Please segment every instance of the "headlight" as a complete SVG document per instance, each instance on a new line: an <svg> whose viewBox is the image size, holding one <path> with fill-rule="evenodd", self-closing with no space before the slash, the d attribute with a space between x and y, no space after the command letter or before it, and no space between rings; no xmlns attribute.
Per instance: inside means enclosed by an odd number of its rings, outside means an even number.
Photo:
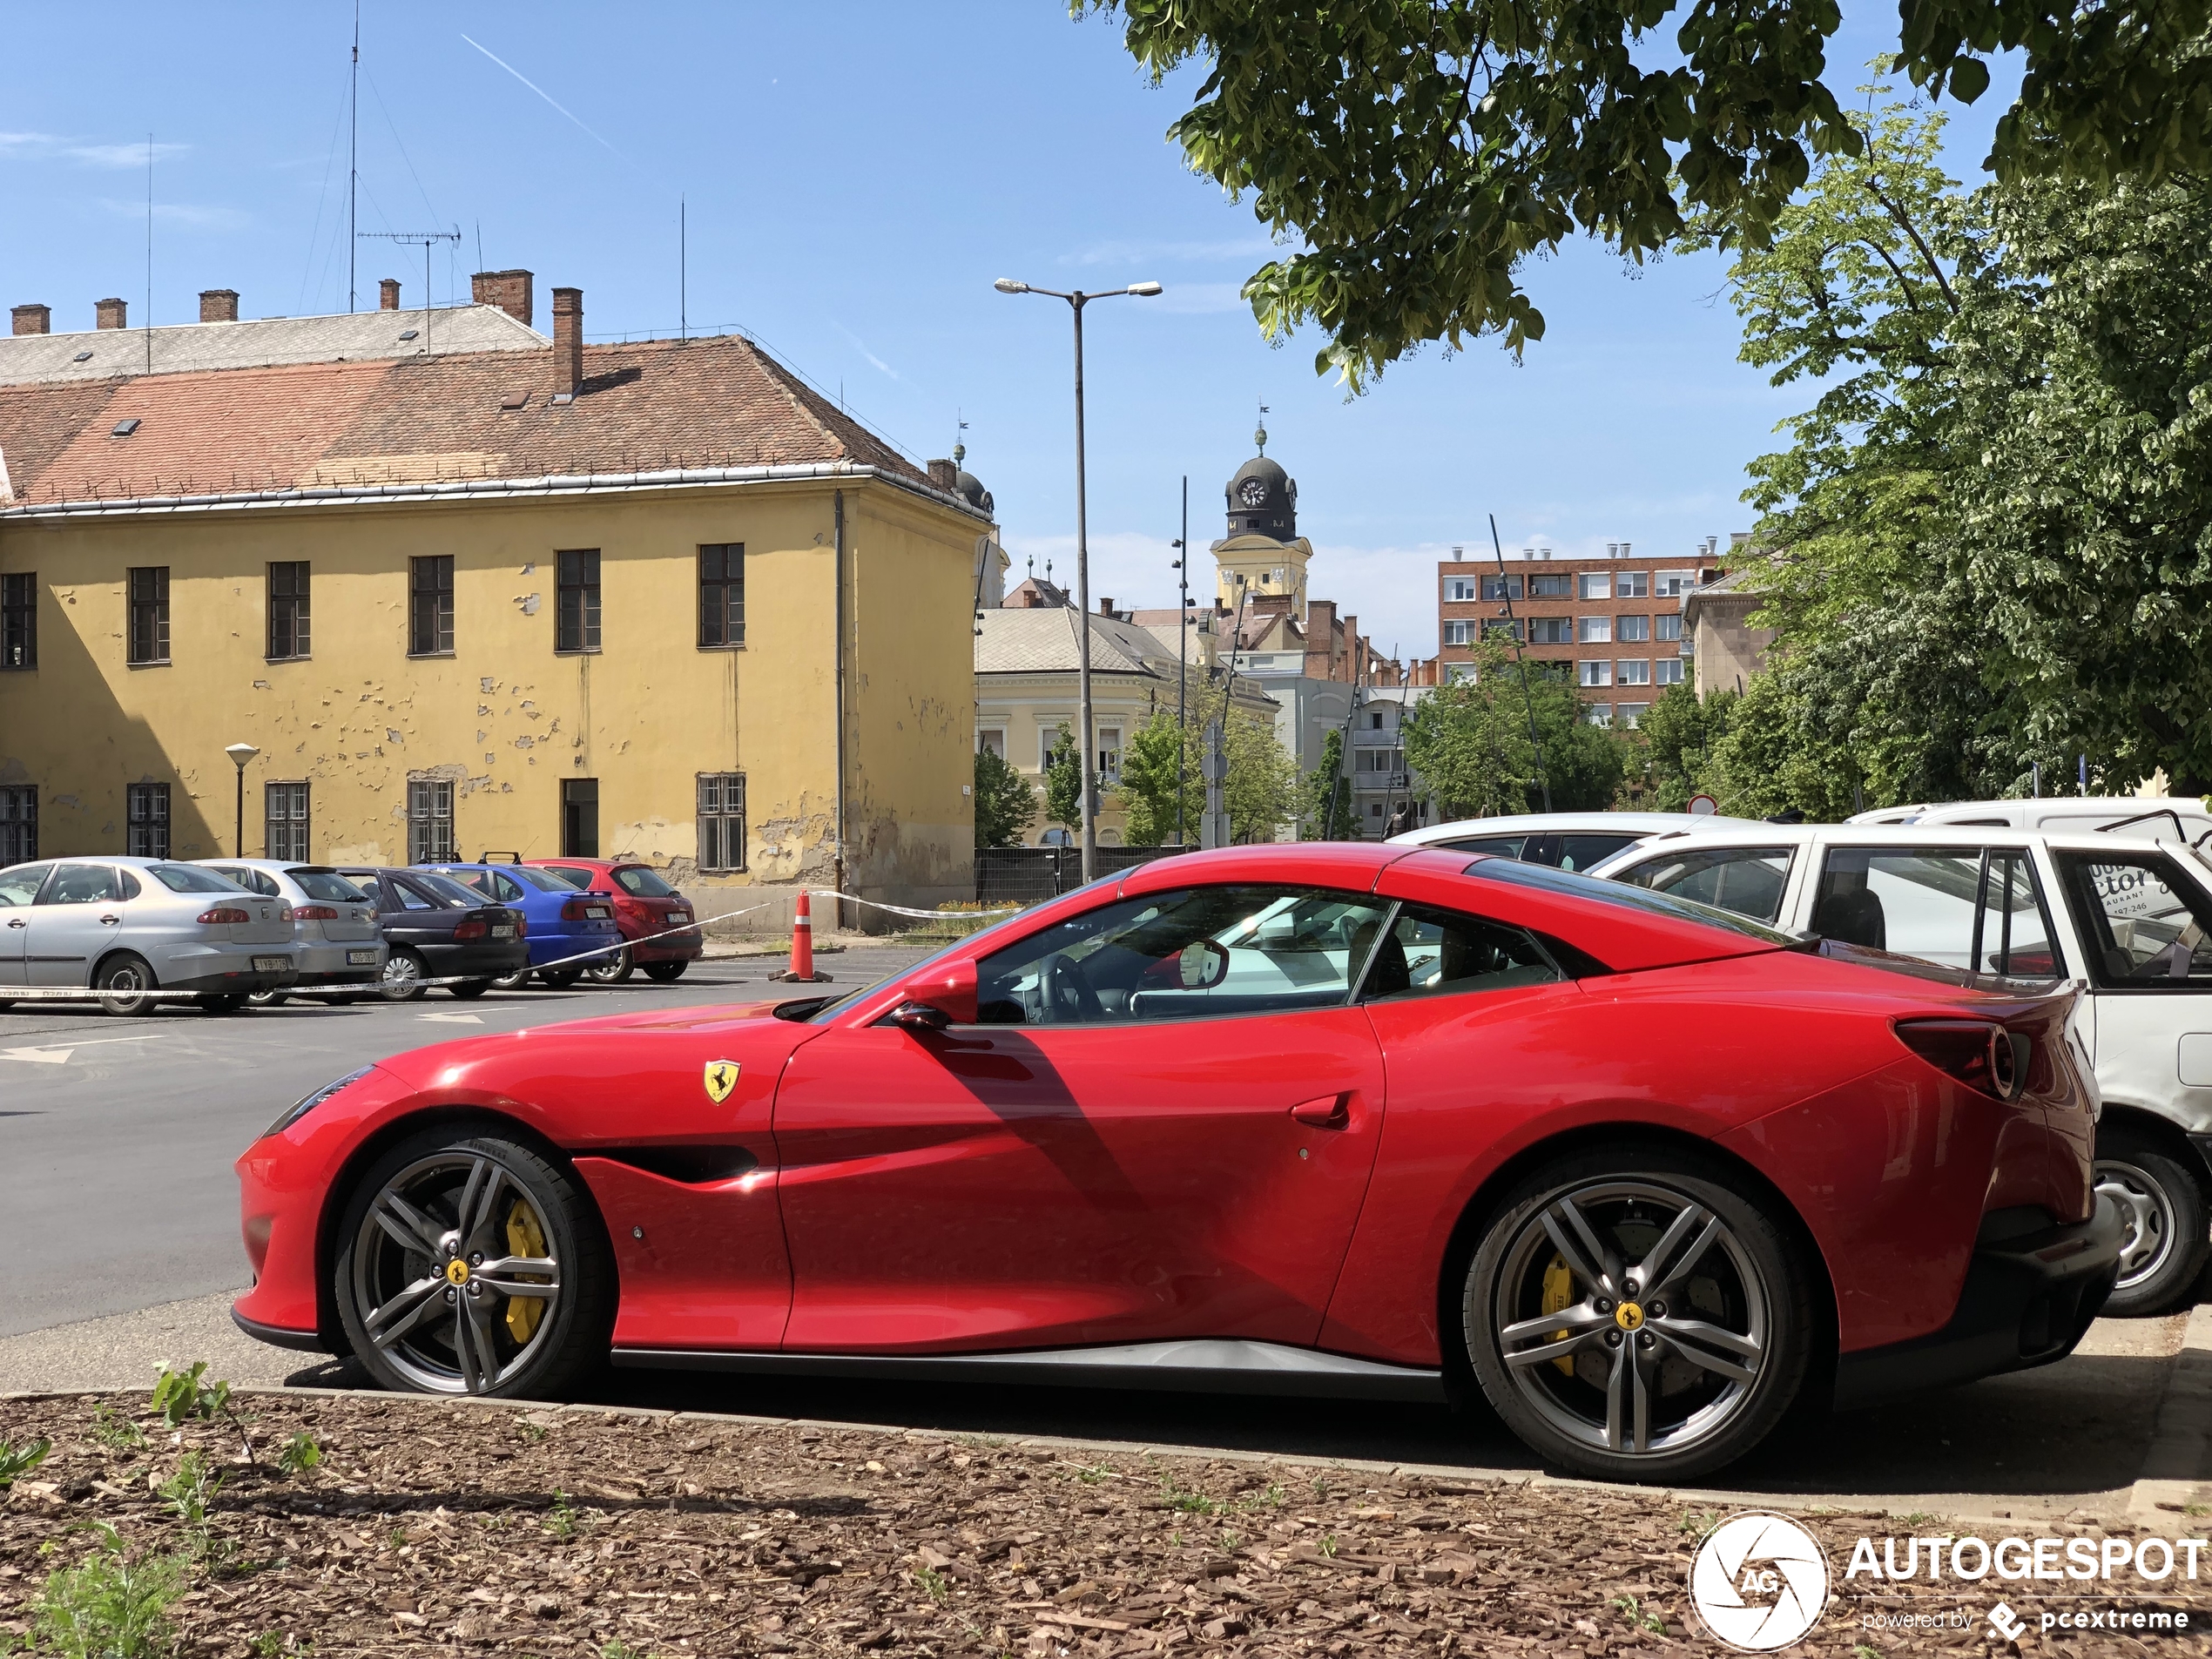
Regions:
<svg viewBox="0 0 2212 1659"><path fill-rule="evenodd" d="M372 1066L365 1066L329 1082L291 1105L265 1131L264 1138L282 1132L318 1106L346 1088L363 1078L375 1069Z"/></svg>

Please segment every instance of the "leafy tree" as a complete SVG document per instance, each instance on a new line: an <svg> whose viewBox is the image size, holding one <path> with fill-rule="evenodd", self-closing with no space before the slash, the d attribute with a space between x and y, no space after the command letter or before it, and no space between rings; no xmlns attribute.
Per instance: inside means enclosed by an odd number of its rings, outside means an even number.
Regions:
<svg viewBox="0 0 2212 1659"><path fill-rule="evenodd" d="M1242 844L1271 841L1279 827L1296 819L1300 799L1300 775L1295 760L1277 738L1272 721L1264 716L1227 706L1227 692L1209 686L1208 717L1224 719L1224 745L1227 767L1223 803L1230 816L1232 841ZM1196 745L1191 765L1196 768Z"/></svg>
<svg viewBox="0 0 2212 1659"><path fill-rule="evenodd" d="M1701 701L1693 687L1683 683L1668 688L1650 705L1639 726L1655 810L1681 812L1695 794L1713 789L1713 749L1717 739L1727 732L1737 693L1721 689Z"/></svg>
<svg viewBox="0 0 2212 1659"><path fill-rule="evenodd" d="M1061 724L1046 760L1045 807L1048 821L1066 827L1080 836L1082 819L1081 758L1068 725Z"/></svg>
<svg viewBox="0 0 2212 1659"><path fill-rule="evenodd" d="M1312 840L1340 840L1358 839L1353 818L1351 780L1344 775L1344 734L1340 728L1327 732L1320 764L1304 779L1302 813L1303 839Z"/></svg>
<svg viewBox="0 0 2212 1659"><path fill-rule="evenodd" d="M1575 688L1562 678L1528 664L1526 678L1505 644L1487 636L1474 647L1473 676L1438 687L1407 715L1404 739L1407 765L1427 783L1447 819L1527 812L1541 806L1547 782L1552 808L1561 811L1602 810L1612 806L1625 772L1623 745L1615 733L1588 724Z"/></svg>
<svg viewBox="0 0 2212 1659"><path fill-rule="evenodd" d="M1819 78L1842 13L1833 0L1768 5L1524 6L1483 0L1069 0L1072 13L1120 14L1126 48L1155 82L1194 61L1206 70L1195 105L1169 129L1195 171L1253 200L1256 215L1290 251L1256 271L1243 289L1264 333L1278 341L1301 324L1318 324L1330 338L1316 361L1359 386L1420 345L1501 333L1513 350L1543 334L1543 320L1514 280L1523 260L1587 233L1633 260L1665 248L1695 213L1730 245L1760 246L1817 160L1858 156L1866 136ZM2019 49L2027 71L2020 98L1999 125L1992 161L2005 179L2060 172L2155 179L2212 170L2212 56L2203 49L2207 0L1905 0L1896 65L1921 90L1972 102L1987 87L1986 55ZM1646 42L1679 9L1677 30Z"/></svg>
<svg viewBox="0 0 2212 1659"><path fill-rule="evenodd" d="M1182 807L1181 826L1184 836L1194 839L1204 805L1203 784L1198 779L1195 759L1197 732L1181 732L1171 712L1157 709L1125 743L1119 789L1126 811L1124 834L1130 846L1158 846L1171 843L1177 835L1178 799Z"/></svg>
<svg viewBox="0 0 2212 1659"><path fill-rule="evenodd" d="M1037 806L1035 792L1016 769L995 752L980 749L975 755L974 786L975 846L980 849L1018 846L1036 816Z"/></svg>

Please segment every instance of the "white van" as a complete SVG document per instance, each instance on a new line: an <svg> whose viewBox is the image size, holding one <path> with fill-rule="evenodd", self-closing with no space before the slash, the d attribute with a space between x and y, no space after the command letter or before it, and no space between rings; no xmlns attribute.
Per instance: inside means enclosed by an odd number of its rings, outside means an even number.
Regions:
<svg viewBox="0 0 2212 1659"><path fill-rule="evenodd" d="M1853 823L1839 826L1756 826L1645 842L1597 865L1590 873L1722 907L1773 926L1989 976L2071 980L2084 988L2072 1029L2090 1058L2103 1104L2095 1147L2096 1181L2128 1217L2121 1274L2107 1311L2127 1315L2164 1312L2188 1296L2212 1248L2212 866L2172 837L2140 840L2130 824L2101 833L2055 834L1991 825Z"/></svg>
<svg viewBox="0 0 2212 1659"><path fill-rule="evenodd" d="M2212 819L2202 798L2054 797L1959 802L1885 808L1858 814L1846 820L1851 825L1873 824L2017 828L2055 833L2101 833L2122 834L2133 839L2186 841L2193 845L2212 834Z"/></svg>

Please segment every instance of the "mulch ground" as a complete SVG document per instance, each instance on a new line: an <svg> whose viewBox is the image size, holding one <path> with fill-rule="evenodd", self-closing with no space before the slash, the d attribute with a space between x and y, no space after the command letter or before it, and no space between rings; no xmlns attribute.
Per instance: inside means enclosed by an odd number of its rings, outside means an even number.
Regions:
<svg viewBox="0 0 2212 1659"><path fill-rule="evenodd" d="M381 1396L253 1395L238 1400L266 1466L290 1435L308 1433L324 1453L320 1467L289 1476L246 1467L229 1427L195 1424L174 1434L138 1399L111 1399L96 1438L96 1397L0 1402L0 1440L51 1437L53 1453L0 1501L0 1652L29 1632L49 1574L84 1559L108 1522L133 1554L185 1556L189 1590L169 1611L179 1655L489 1653L641 1659L645 1656L828 1654L1075 1656L1148 1654L1629 1656L1722 1652L1687 1608L1686 1571L1697 1538L1717 1517L1666 1496L1553 1486L1478 1485L1251 1460L1106 1453L1034 1443L598 1411L442 1406ZM1842 1656L1991 1649L1984 1614L1997 1595L1925 1583L1883 1586L1889 1610L1972 1611L1966 1629L1893 1635L1861 1626L1870 1603L1839 1581L1857 1536L1941 1528L1840 1515L1815 1518L1840 1586L1825 1621L1795 1653ZM153 1490L192 1449L222 1460L226 1480L198 1534ZM2091 1655L2212 1651L2202 1637L2040 1639L2031 1631L2013 1651ZM118 1447L118 1418L136 1420L145 1444Z"/></svg>

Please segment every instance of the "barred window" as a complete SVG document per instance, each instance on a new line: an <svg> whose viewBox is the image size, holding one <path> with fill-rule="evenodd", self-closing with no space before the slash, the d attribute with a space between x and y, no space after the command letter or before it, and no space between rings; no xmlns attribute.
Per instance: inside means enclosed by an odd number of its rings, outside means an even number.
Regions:
<svg viewBox="0 0 2212 1659"><path fill-rule="evenodd" d="M457 862L453 811L453 783L447 779L410 779L408 786L408 859L412 864Z"/></svg>
<svg viewBox="0 0 2212 1659"><path fill-rule="evenodd" d="M132 664L165 664L170 660L169 618L169 571L167 567L136 567L128 570L128 662Z"/></svg>
<svg viewBox="0 0 2212 1659"><path fill-rule="evenodd" d="M698 548L699 619L699 647L704 648L742 646L745 643L744 544L705 544Z"/></svg>
<svg viewBox="0 0 2212 1659"><path fill-rule="evenodd" d="M454 557L448 556L412 557L409 562L409 654L415 656L448 655L455 650Z"/></svg>
<svg viewBox="0 0 2212 1659"><path fill-rule="evenodd" d="M34 786L0 786L0 869L37 859L37 790Z"/></svg>
<svg viewBox="0 0 2212 1659"><path fill-rule="evenodd" d="M699 774L698 778L698 865L701 871L742 872L746 868L745 784L744 773Z"/></svg>
<svg viewBox="0 0 2212 1659"><path fill-rule="evenodd" d="M131 856L166 860L170 855L170 786L165 783L140 783L128 786L126 794L127 825L126 852Z"/></svg>
<svg viewBox="0 0 2212 1659"><path fill-rule="evenodd" d="M600 552L597 550L570 550L556 553L556 650L562 651L596 651L601 649L601 617Z"/></svg>
<svg viewBox="0 0 2212 1659"><path fill-rule="evenodd" d="M20 670L34 668L37 663L37 624L36 576L22 572L0 577L0 670Z"/></svg>
<svg viewBox="0 0 2212 1659"><path fill-rule="evenodd" d="M267 658L272 660L305 658L310 654L309 566L307 562L273 562L266 566L267 620Z"/></svg>
<svg viewBox="0 0 2212 1659"><path fill-rule="evenodd" d="M309 786L305 782L269 783L265 786L266 820L265 857L305 863L309 860Z"/></svg>

